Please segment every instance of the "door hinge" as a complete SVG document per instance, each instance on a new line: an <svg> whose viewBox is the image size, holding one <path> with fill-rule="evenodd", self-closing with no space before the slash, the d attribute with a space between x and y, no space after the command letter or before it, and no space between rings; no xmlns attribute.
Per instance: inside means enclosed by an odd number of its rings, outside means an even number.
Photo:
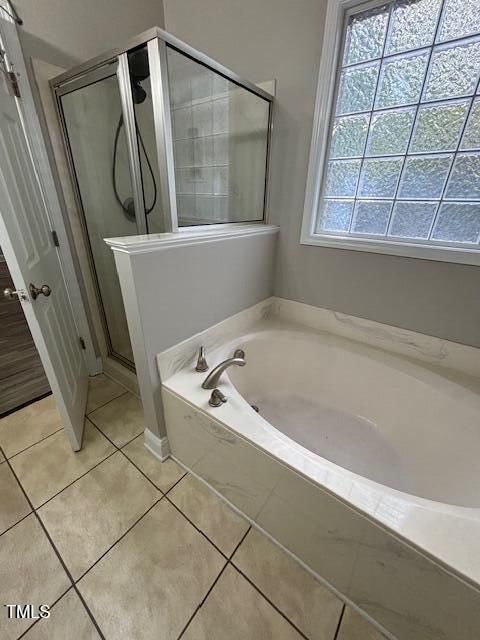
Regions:
<svg viewBox="0 0 480 640"><path fill-rule="evenodd" d="M13 92L15 96L15 97L20 98L21 96L17 78L17 75L13 72L11 71L6 74L11 86Z"/></svg>
<svg viewBox="0 0 480 640"><path fill-rule="evenodd" d="M57 232L54 230L52 230L51 233L54 245L57 247L59 247L59 241Z"/></svg>
<svg viewBox="0 0 480 640"><path fill-rule="evenodd" d="M82 350L86 350L86 347L84 339L81 337L79 337L79 343Z"/></svg>
<svg viewBox="0 0 480 640"><path fill-rule="evenodd" d="M7 63L5 53L6 52L0 49L0 71L2 71L7 79L16 98L20 98L20 93L18 81L17 76L13 71L7 71Z"/></svg>

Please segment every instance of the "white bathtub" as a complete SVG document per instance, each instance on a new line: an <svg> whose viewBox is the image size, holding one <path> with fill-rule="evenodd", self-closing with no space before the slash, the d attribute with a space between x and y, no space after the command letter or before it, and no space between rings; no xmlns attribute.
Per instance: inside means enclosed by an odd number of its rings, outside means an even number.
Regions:
<svg viewBox="0 0 480 640"><path fill-rule="evenodd" d="M337 466L339 472L346 470L395 490L444 503L468 507L480 507L480 396L472 390L422 366L390 354L324 334L314 334L302 331L266 329L237 339L212 356L215 361L230 357L237 346L245 350L247 366L229 368L227 375L233 387L226 380L221 387L227 397L235 397L241 410L261 427L278 436L286 436L285 441L310 456L314 455ZM259 408L259 417L250 407L251 403Z"/></svg>
<svg viewBox="0 0 480 640"><path fill-rule="evenodd" d="M359 607L398 638L480 638L480 613L469 617L473 610L480 610L480 378L468 374L480 370L479 352L427 337L363 322L361 334L404 355L304 326L272 313L263 321L222 323L159 356L169 441L175 456ZM216 409L208 405L209 392L200 387L205 375L194 371L194 354L200 344L207 344L207 358L211 366L231 356L236 348L244 349L247 365L228 369L219 387L229 400ZM448 368L460 362L465 372Z"/></svg>

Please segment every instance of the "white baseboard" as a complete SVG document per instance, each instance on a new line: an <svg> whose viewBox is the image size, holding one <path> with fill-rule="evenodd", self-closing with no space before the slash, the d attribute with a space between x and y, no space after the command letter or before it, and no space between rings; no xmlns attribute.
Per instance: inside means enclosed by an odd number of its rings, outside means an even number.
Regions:
<svg viewBox="0 0 480 640"><path fill-rule="evenodd" d="M144 432L145 441L144 444L147 449L157 458L162 462L166 460L170 455L170 449L168 439L166 436L160 437L155 434L147 428L146 428Z"/></svg>

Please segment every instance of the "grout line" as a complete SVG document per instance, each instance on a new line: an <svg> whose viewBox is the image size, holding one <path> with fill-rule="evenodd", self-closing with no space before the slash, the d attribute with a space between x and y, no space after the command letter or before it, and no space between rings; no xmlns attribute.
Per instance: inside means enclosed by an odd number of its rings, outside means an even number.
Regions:
<svg viewBox="0 0 480 640"><path fill-rule="evenodd" d="M116 448L116 452L121 453L141 474L162 494L162 498L165 494L165 492L161 490L159 486L145 473L143 471L135 462L133 462L123 450L123 447L125 447L142 434L142 432L120 447L113 442L108 436L104 434L102 430L92 421L92 425Z"/></svg>
<svg viewBox="0 0 480 640"><path fill-rule="evenodd" d="M251 524L243 535L238 543L230 554L226 563L209 589L190 617L177 639L180 640L198 612L205 603L213 589L226 569L229 565L247 580L264 599L298 632L300 636L306 640L310 640L267 596L232 562L232 558L245 539L252 528Z"/></svg>
<svg viewBox="0 0 480 640"><path fill-rule="evenodd" d="M283 611L254 583L233 561L229 560L228 564L229 564L261 595L289 624L294 627L296 631L300 634L300 636L306 640L310 640L305 634L295 623L291 621Z"/></svg>
<svg viewBox="0 0 480 640"><path fill-rule="evenodd" d="M167 494L188 474L187 470L167 491L163 491L141 468L124 452L122 447L122 449L118 449L136 469L152 484L155 488L161 492L163 496L167 496ZM126 446L128 445L123 445Z"/></svg>
<svg viewBox="0 0 480 640"><path fill-rule="evenodd" d="M53 495L36 507L32 507L36 510L39 510L46 504L56 497L66 489L73 485L79 480L84 477L89 473L115 454L118 450L114 450L90 468L84 473L79 476L70 482L64 487L58 491Z"/></svg>
<svg viewBox="0 0 480 640"><path fill-rule="evenodd" d="M241 545L249 533L252 528L252 525L250 524L245 532L242 536L240 540L234 548L230 555L229 554L228 558L229 563L232 559L234 555Z"/></svg>
<svg viewBox="0 0 480 640"><path fill-rule="evenodd" d="M181 482L186 475L188 475L188 471L187 471L182 467L181 467L184 471L184 472L181 476L165 493L166 496Z"/></svg>
<svg viewBox="0 0 480 640"><path fill-rule="evenodd" d="M30 512L22 517L17 521L6 529L0 533L0 537L2 536L12 529L18 524L24 520L30 515L32 514L32 511L30 511Z"/></svg>
<svg viewBox="0 0 480 640"><path fill-rule="evenodd" d="M80 575L80 577L73 581L75 585L83 579L100 561L106 555L144 518L165 496L161 495L131 526L100 556L95 561L84 573Z"/></svg>
<svg viewBox="0 0 480 640"><path fill-rule="evenodd" d="M41 618L39 618L33 622L24 632L22 632L20 636L18 636L17 640L21 640L33 627L41 621ZM52 605L51 604L49 610L52 611L52 610L58 602L70 592L73 588L72 584L60 597L56 599Z"/></svg>
<svg viewBox="0 0 480 640"><path fill-rule="evenodd" d="M15 453L9 457L8 458L5 456L6 461L8 459L10 460L24 452L35 446L41 442L42 442L56 434L62 431L63 431L63 427L60 427L60 428L53 432L43 437L39 440L34 443L29 445L23 449Z"/></svg>
<svg viewBox="0 0 480 640"><path fill-rule="evenodd" d="M177 638L177 640L180 640L184 634L194 618L205 602L209 596L211 592L219 580L229 563L227 560L217 576L208 590L187 621L185 625L180 633Z"/></svg>
<svg viewBox="0 0 480 640"><path fill-rule="evenodd" d="M164 497L189 473L186 469L184 473L167 491L163 491L137 464L130 458L124 450L129 444L142 435L142 431L124 444L120 446L116 445L108 436L104 434L100 427L90 420L92 424L114 447L127 458L127 460L150 482Z"/></svg>
<svg viewBox="0 0 480 640"><path fill-rule="evenodd" d="M116 446L121 450L126 447L130 444L135 440L141 436L144 435L144 430L138 434L133 437L124 444L120 445L122 446L114 445Z"/></svg>
<svg viewBox="0 0 480 640"><path fill-rule="evenodd" d="M62 557L52 539L46 527L33 505L24 488L8 460L6 461L10 469L23 493L33 512L33 513L47 538L53 550L71 583L73 588L76 592L96 629L102 639L105 640L105 637L91 611L77 587L70 572L67 567Z"/></svg>
<svg viewBox="0 0 480 640"><path fill-rule="evenodd" d="M103 432L102 428L98 425L92 420L91 416L86 416L89 421L101 434L103 436L118 450L121 451L123 447L127 446L129 444L138 437L144 433L145 428L144 426L142 431L141 431L126 442L118 446L107 434Z"/></svg>
<svg viewBox="0 0 480 640"><path fill-rule="evenodd" d="M97 375L102 375L109 379L109 380L113 382L124 389L128 392L132 394L139 399L141 399L139 391L138 392L134 391L125 384L104 371L102 373ZM136 379L138 383L138 379L136 373L132 372ZM94 378L96 376L90 376L90 379ZM138 390L138 384L137 385L137 390Z"/></svg>
<svg viewBox="0 0 480 640"><path fill-rule="evenodd" d="M127 394L128 393L133 393L126 389L123 392L100 405L91 410L87 413L86 411L85 413L85 417L89 417L91 414L104 407L108 404L121 397ZM88 398L87 396L87 400L88 402Z"/></svg>
<svg viewBox="0 0 480 640"><path fill-rule="evenodd" d="M340 614L336 630L334 635L333 640L337 640L340 630L346 608L346 604L344 603L343 602L343 607Z"/></svg>
<svg viewBox="0 0 480 640"><path fill-rule="evenodd" d="M218 552L222 555L224 559L228 561L229 557L202 531L174 502L167 496L165 494L165 498L188 522L209 542L213 545Z"/></svg>

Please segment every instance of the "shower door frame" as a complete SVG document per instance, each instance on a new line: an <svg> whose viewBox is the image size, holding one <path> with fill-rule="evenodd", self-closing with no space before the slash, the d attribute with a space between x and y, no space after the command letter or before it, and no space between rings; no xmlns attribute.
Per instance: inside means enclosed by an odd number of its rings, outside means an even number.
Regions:
<svg viewBox="0 0 480 640"><path fill-rule="evenodd" d="M77 178L67 127L64 116L61 98L66 95L106 79L116 77L120 94L121 104L126 136L127 152L132 183L132 191L135 207L137 232L142 234L147 232L145 212L143 206L143 188L141 184L141 176L137 175L139 168L138 146L133 142L135 138L131 136L132 127L135 134L135 124L130 82L128 80L128 63L127 54L123 53L99 66L76 77L72 81L55 88L55 107L61 130L63 144L77 208L80 214L79 218L87 254L105 339L109 356L118 361L129 369L135 371L134 363L115 351L111 338L97 274L81 193Z"/></svg>
<svg viewBox="0 0 480 640"><path fill-rule="evenodd" d="M152 97L152 103L164 231L177 233L209 231L218 228L235 228L246 222L234 222L189 226L178 226L174 157L167 61L167 46L222 76L234 84L254 94L268 102L268 115L263 214L262 220L252 221L247 224L267 224L268 211L269 177L273 126L274 96L250 82L216 61L158 27L154 27L129 40L124 46L116 48L89 60L69 70L50 80L56 112L60 127L65 155L81 223L82 232L87 251L109 355L134 371L132 363L113 350L101 295L83 207L61 103L61 96L113 75L117 76L124 120L128 155L138 234L148 234L141 169L134 108L128 65L128 52L143 46L147 47Z"/></svg>

